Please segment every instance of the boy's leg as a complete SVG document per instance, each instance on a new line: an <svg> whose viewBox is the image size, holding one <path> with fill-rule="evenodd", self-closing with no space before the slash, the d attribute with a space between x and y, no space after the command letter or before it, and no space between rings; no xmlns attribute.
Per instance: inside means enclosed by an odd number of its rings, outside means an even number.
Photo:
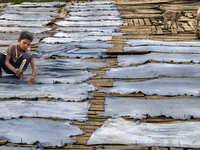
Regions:
<svg viewBox="0 0 200 150"><path fill-rule="evenodd" d="M11 65L16 68L19 68L21 64L24 59L28 59L27 60L22 70L25 71L27 69L29 62L30 64L31 58L30 54L26 53L25 53L17 60L16 64L15 62L13 62L12 58L10 61ZM0 64L4 71L8 74L15 74L14 72L7 68L7 66L5 64L6 55L1 53L0 54Z"/></svg>
<svg viewBox="0 0 200 150"><path fill-rule="evenodd" d="M10 70L9 70L5 64L6 55L2 53L0 53L0 64L1 68L0 66L1 69L2 67L4 71L8 74L14 74L14 72L13 72ZM0 70L1 71L3 70L0 69Z"/></svg>
<svg viewBox="0 0 200 150"><path fill-rule="evenodd" d="M15 65L16 68L19 68L25 58L26 60L26 62L23 68L22 69L23 73L22 71L18 77L23 80L27 78L28 77L24 76L23 72L26 71L27 68L31 60L31 57L29 53L25 53L19 58L18 59Z"/></svg>
<svg viewBox="0 0 200 150"><path fill-rule="evenodd" d="M22 70L25 71L27 68L31 60L31 57L29 53L25 53L19 58L18 59L16 63L15 62L15 67L18 68L19 68L23 60L26 59L27 60Z"/></svg>

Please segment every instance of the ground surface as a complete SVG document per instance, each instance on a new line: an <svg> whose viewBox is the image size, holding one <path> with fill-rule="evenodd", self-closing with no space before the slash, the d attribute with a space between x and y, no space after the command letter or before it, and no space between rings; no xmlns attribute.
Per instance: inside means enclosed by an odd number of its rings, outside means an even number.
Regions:
<svg viewBox="0 0 200 150"><path fill-rule="evenodd" d="M196 16L198 1L186 0L173 1L167 0L117 0L116 3L118 10L121 14L120 16L125 23L119 27L118 31L127 34L119 36L113 36L113 40L109 41L112 44L116 46L108 48L108 52L109 56L104 61L108 64L104 67L95 69L90 69L89 71L97 74L97 76L93 77L85 82L90 83L96 86L98 90L106 89L113 86L114 81L126 81L126 79L102 79L106 72L110 68L118 68L117 59L117 55L122 55L139 54L136 52L124 52L123 49L124 46L128 46L125 41L128 39L148 39L158 41L200 41L195 37L196 20L195 18ZM117 96L121 97L123 96L119 94L95 93L89 92L95 96L85 101L91 101L91 105L88 114L88 122L81 122L75 121L72 125L78 127L86 133L84 135L76 136L71 137L71 139L77 141L74 145L67 145L59 149L98 149L100 145L96 145L90 146L85 145L95 130L100 128L103 123L109 118L107 117L101 117L97 115L104 112L104 108L105 96ZM164 29L163 22L163 16L162 18L163 11L168 9L175 10L182 10L186 12L185 16L179 19L178 26L174 25L171 28L170 24L168 29ZM140 93L132 93L122 97L139 98L146 99L146 98L155 99L178 98L184 98L195 97L186 95L173 96L151 95ZM183 148L165 147L160 148L160 147L137 146L117 145L102 145L108 148L119 149L158 149L183 150ZM149 117L145 119L140 120L141 122L154 123L176 123L183 122L183 120L174 119L166 117L162 115L157 117ZM48 31L45 33L52 35L58 32L56 29L57 26L52 22L62 21L67 12L62 7L59 12L61 14L57 18L46 26L53 29L52 31ZM8 141L0 141L0 144L4 145L25 146L34 146L32 145L28 145L11 143ZM40 42L32 45L32 51L37 50L37 46L42 43ZM138 121L128 117L123 117L129 120L134 122ZM141 79L128 79L134 81L141 81ZM200 121L197 119L191 119L188 121ZM59 148L54 147L46 148L47 149L57 149ZM50 120L61 120L55 118L53 119L47 119ZM155 62L150 60L148 63L153 63ZM91 59L91 61L95 61L97 59ZM140 52L140 54L144 54L145 53ZM188 150L191 148L187 148Z"/></svg>

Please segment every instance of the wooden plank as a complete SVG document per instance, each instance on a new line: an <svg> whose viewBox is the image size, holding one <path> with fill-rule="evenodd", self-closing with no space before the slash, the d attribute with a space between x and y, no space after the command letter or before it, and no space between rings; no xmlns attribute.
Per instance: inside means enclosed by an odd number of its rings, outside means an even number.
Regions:
<svg viewBox="0 0 200 150"><path fill-rule="evenodd" d="M128 21L127 21L122 25L124 26L128 26Z"/></svg>
<svg viewBox="0 0 200 150"><path fill-rule="evenodd" d="M184 31L185 30L181 27L179 26L181 25L177 25L177 32L179 33L183 33Z"/></svg>
<svg viewBox="0 0 200 150"><path fill-rule="evenodd" d="M192 28L187 24L189 23L182 23L182 25L184 29L184 31L192 31Z"/></svg>
<svg viewBox="0 0 200 150"><path fill-rule="evenodd" d="M140 4L145 5L143 4L148 4L155 3L153 4L158 3L166 3L169 1L167 0L152 0L154 1L150 0L136 1L128 0L125 0L121 1L116 1L117 5L122 4L135 5Z"/></svg>
<svg viewBox="0 0 200 150"><path fill-rule="evenodd" d="M97 79L93 80L89 80L88 83L94 84L96 86L106 86L111 87L113 84L114 80L112 79Z"/></svg>
<svg viewBox="0 0 200 150"><path fill-rule="evenodd" d="M139 19L139 23L140 25L144 25L144 20L143 19Z"/></svg>
<svg viewBox="0 0 200 150"><path fill-rule="evenodd" d="M168 150L168 148L164 147L152 147L152 149L150 150Z"/></svg>
<svg viewBox="0 0 200 150"><path fill-rule="evenodd" d="M157 9L158 7L158 5L156 4L148 4L144 5L146 4L142 5L130 5L126 4L120 5L121 4L117 5L118 11L119 11L123 10L121 11L127 10L142 9Z"/></svg>
<svg viewBox="0 0 200 150"><path fill-rule="evenodd" d="M195 19L193 19L193 25L195 28L196 30L197 24L197 20Z"/></svg>
<svg viewBox="0 0 200 150"><path fill-rule="evenodd" d="M151 18L151 21L154 26L160 25L159 24L155 18Z"/></svg>
<svg viewBox="0 0 200 150"><path fill-rule="evenodd" d="M132 13L134 9L134 13L143 14L159 14L160 13L161 15L161 11L156 9L145 9L141 8L139 9L133 8L132 11Z"/></svg>
<svg viewBox="0 0 200 150"><path fill-rule="evenodd" d="M180 19L177 20L180 22L184 22L192 20L190 19L189 18L185 16L181 16Z"/></svg>
<svg viewBox="0 0 200 150"><path fill-rule="evenodd" d="M163 15L161 14L135 14L131 13L133 14L124 14L120 15L121 18L126 19L133 19L148 18L157 18L158 20L158 18L162 19L163 17Z"/></svg>
<svg viewBox="0 0 200 150"><path fill-rule="evenodd" d="M149 19L148 18L144 18L145 24L149 26L151 25L151 23Z"/></svg>
<svg viewBox="0 0 200 150"><path fill-rule="evenodd" d="M95 108L90 108L90 111L106 111L102 108L101 108L93 107Z"/></svg>
<svg viewBox="0 0 200 150"><path fill-rule="evenodd" d="M119 12L128 10L141 9L156 9L159 7L155 4L148 4L144 5L146 4L142 5L132 5L125 4L121 5L117 5L118 11L121 11Z"/></svg>
<svg viewBox="0 0 200 150"><path fill-rule="evenodd" d="M79 150L77 149L81 150L79 149L84 149L88 150L86 149L91 150L93 149L93 146L79 145L67 145L63 147L63 149L62 148L56 149L53 150L60 150L72 149L76 149Z"/></svg>
<svg viewBox="0 0 200 150"><path fill-rule="evenodd" d="M133 28L127 28L129 27L125 28L121 28L121 29L117 31L121 31L120 32L129 34L132 33L137 32L137 30L143 31L146 32L151 31L152 27L151 26L147 26L151 28L142 29L144 28L139 28L140 26L133 26ZM112 36L115 37L121 37L119 36ZM123 35L121 36L125 36L127 35ZM134 29L134 27L135 27L135 28ZM138 28L137 28L137 27L138 27Z"/></svg>
<svg viewBox="0 0 200 150"><path fill-rule="evenodd" d="M135 26L139 26L139 24L138 19L133 19L134 24Z"/></svg>
<svg viewBox="0 0 200 150"><path fill-rule="evenodd" d="M193 25L194 21L190 20L192 21L188 21L189 26L193 29L191 30L195 30L195 27Z"/></svg>
<svg viewBox="0 0 200 150"><path fill-rule="evenodd" d="M156 28L157 30L157 34L163 34L163 31L161 26L157 26Z"/></svg>
<svg viewBox="0 0 200 150"><path fill-rule="evenodd" d="M148 150L148 146L130 146L126 145L128 146L124 145L105 145L106 148L117 149L123 149L136 150Z"/></svg>
<svg viewBox="0 0 200 150"><path fill-rule="evenodd" d="M128 94L128 95L120 95L120 94L108 94L108 93L91 93L91 94L93 94L96 98L97 96L104 96L105 97L105 96L118 96L118 97L135 97L136 96L136 97L143 97L144 95L143 93L133 93L133 94ZM90 93L90 92L89 92Z"/></svg>
<svg viewBox="0 0 200 150"><path fill-rule="evenodd" d="M192 12L192 15L195 17L197 17L197 12Z"/></svg>
<svg viewBox="0 0 200 150"><path fill-rule="evenodd" d="M178 31L177 33L177 29L172 29L174 28L171 29L172 35L177 35Z"/></svg>
<svg viewBox="0 0 200 150"><path fill-rule="evenodd" d="M133 30L128 32L126 35L116 37L118 36L116 36L112 39L114 40L119 39L130 38L134 35L137 36L148 35L152 33L152 31L150 30L141 30L137 29L139 30ZM127 32L122 32L125 33Z"/></svg>
<svg viewBox="0 0 200 150"><path fill-rule="evenodd" d="M8 143L8 141L6 140L0 140L0 145L4 145Z"/></svg>
<svg viewBox="0 0 200 150"><path fill-rule="evenodd" d="M120 31L124 29L125 30L131 30L129 31L136 29L145 29L143 30L151 29L151 26L131 26L125 27L121 26L120 29ZM147 17L146 19L149 21L149 19ZM150 24L148 25L151 25L151 23L149 22ZM144 20L145 20L145 19L144 18ZM146 24L146 21L145 22Z"/></svg>
<svg viewBox="0 0 200 150"><path fill-rule="evenodd" d="M170 146L170 150L183 150L183 148L171 147Z"/></svg>
<svg viewBox="0 0 200 150"><path fill-rule="evenodd" d="M157 31L155 26L152 26L152 32L153 34L157 34Z"/></svg>
<svg viewBox="0 0 200 150"><path fill-rule="evenodd" d="M192 33L193 36L186 34L181 34L181 37L180 34L176 35L165 35L161 36L163 35L155 36L151 36L148 38L152 40L165 41L198 41L198 40Z"/></svg>
<svg viewBox="0 0 200 150"><path fill-rule="evenodd" d="M122 149L137 150L148 150L148 147L146 146L137 146L121 145L102 145L100 146L96 145L98 146L91 145L93 146L83 145L66 145L68 146L64 146L63 148L55 149L52 150L60 150L71 149L75 149L79 150L83 149L94 150L100 148L101 146L103 150L105 148L116 149Z"/></svg>
<svg viewBox="0 0 200 150"><path fill-rule="evenodd" d="M150 32L152 28L151 26L147 26L150 28L138 28L141 27L139 24L137 26L133 26L133 28L128 28L124 29L124 28L119 30L122 31L120 32L126 33L128 34L123 34L122 36L125 36L129 34L136 33L139 31L140 32ZM119 36L112 36L117 38L121 37Z"/></svg>
<svg viewBox="0 0 200 150"><path fill-rule="evenodd" d="M179 4L176 5L175 3L174 5L170 4L162 4L160 7L160 9L167 10L172 10L177 11L178 10L191 11L189 12L193 11L196 12L198 8L197 7L199 3L197 2L192 2L194 3L190 3L184 4L185 3Z"/></svg>
<svg viewBox="0 0 200 150"><path fill-rule="evenodd" d="M192 13L186 12L186 14L185 14L188 18L193 19L194 18Z"/></svg>
<svg viewBox="0 0 200 150"><path fill-rule="evenodd" d="M133 20L132 19L128 19L128 24L129 26L133 26Z"/></svg>
<svg viewBox="0 0 200 150"><path fill-rule="evenodd" d="M93 103L90 105L90 111L91 109L102 110L102 108L104 107L104 104L103 103ZM104 102L104 101L103 101ZM103 110L104 110L104 109Z"/></svg>
<svg viewBox="0 0 200 150"><path fill-rule="evenodd" d="M142 35L134 35L130 34L132 35L127 35L131 37L131 39L149 39L149 35L146 34ZM123 38L124 37L126 36L121 36L123 37L121 38L116 40L115 39L111 40L113 41L113 45L114 44L122 43L122 41L127 40ZM108 41L106 42L110 42L112 41ZM121 41L119 40L121 39Z"/></svg>

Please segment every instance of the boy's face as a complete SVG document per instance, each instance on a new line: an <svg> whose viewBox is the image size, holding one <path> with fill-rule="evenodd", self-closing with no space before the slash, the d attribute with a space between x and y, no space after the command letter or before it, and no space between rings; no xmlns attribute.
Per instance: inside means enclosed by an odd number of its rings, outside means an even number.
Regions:
<svg viewBox="0 0 200 150"><path fill-rule="evenodd" d="M21 49L21 50L25 50L28 49L31 43L31 41L27 39L22 39L20 42L20 39L18 39L19 45Z"/></svg>

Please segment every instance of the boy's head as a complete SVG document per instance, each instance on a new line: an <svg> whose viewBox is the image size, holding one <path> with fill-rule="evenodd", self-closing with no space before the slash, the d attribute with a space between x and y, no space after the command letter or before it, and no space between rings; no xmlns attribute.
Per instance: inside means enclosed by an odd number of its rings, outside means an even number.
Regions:
<svg viewBox="0 0 200 150"><path fill-rule="evenodd" d="M33 36L30 32L26 31L22 31L18 39L20 49L23 50L24 50L28 49L30 45L33 40Z"/></svg>
<svg viewBox="0 0 200 150"><path fill-rule="evenodd" d="M33 39L33 36L30 32L26 31L22 31L20 34L19 39L20 41L24 39L27 39L31 41L32 43Z"/></svg>

